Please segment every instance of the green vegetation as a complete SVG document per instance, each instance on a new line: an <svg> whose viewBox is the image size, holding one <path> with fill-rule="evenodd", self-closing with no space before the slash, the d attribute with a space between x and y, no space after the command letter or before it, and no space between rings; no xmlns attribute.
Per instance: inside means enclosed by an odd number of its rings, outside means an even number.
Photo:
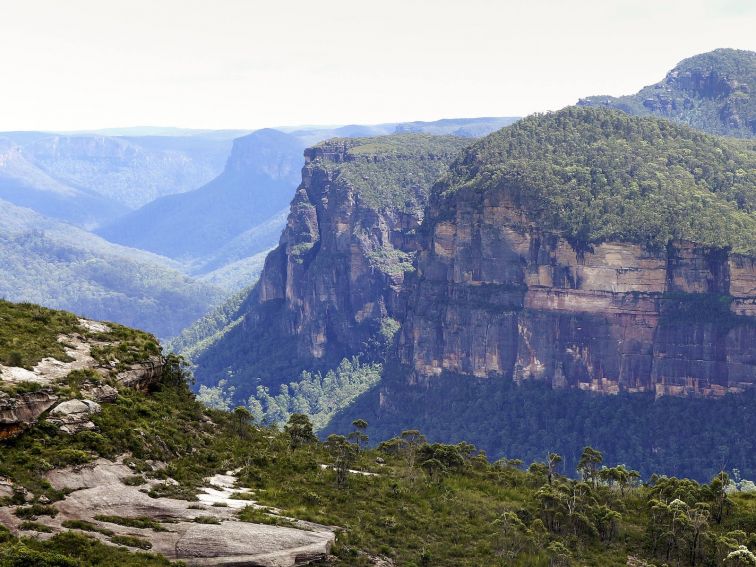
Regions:
<svg viewBox="0 0 756 567"><path fill-rule="evenodd" d="M177 263L145 252L114 245L90 233L67 224L49 219L2 201L0 208L0 255L3 259L3 269L0 273L0 297L13 301L28 301L59 309L67 309L92 319L117 321L123 324L146 329L161 337L172 337L207 311L222 296L219 289L181 274Z"/></svg>
<svg viewBox="0 0 756 567"><path fill-rule="evenodd" d="M390 245L385 245L381 247L367 252L367 257L370 262L371 266L390 276L398 276L408 272L414 272L413 261L413 255L405 252Z"/></svg>
<svg viewBox="0 0 756 567"><path fill-rule="evenodd" d="M638 94L619 97L593 96L582 100L577 104L616 108L635 115L652 115L661 116L712 133L748 138L756 137L756 98L752 95L756 89L756 52L731 49L718 49L711 52L694 56L679 63L662 82L643 88Z"/></svg>
<svg viewBox="0 0 756 567"><path fill-rule="evenodd" d="M239 309L252 290L251 286L236 293L188 327L182 330L180 334L167 344L167 349L190 359L222 338L228 331L241 322L241 317L239 313Z"/></svg>
<svg viewBox="0 0 756 567"><path fill-rule="evenodd" d="M52 357L62 361L69 361L62 344L57 340L58 336L81 332L77 317L70 313L52 310L29 303L14 304L0 299L0 363L9 366L17 366L29 369L45 357Z"/></svg>
<svg viewBox="0 0 756 567"><path fill-rule="evenodd" d="M34 519L40 516L56 516L58 512L56 508L49 505L39 503L35 503L28 506L17 507L13 513L19 518Z"/></svg>
<svg viewBox="0 0 756 567"><path fill-rule="evenodd" d="M148 550L152 547L151 543L141 538L129 535L122 535L118 534L120 535L115 535L110 538L110 542L120 545L136 548Z"/></svg>
<svg viewBox="0 0 756 567"><path fill-rule="evenodd" d="M366 447L367 436L375 436L366 420L354 420L349 437L332 436L323 444L314 437L312 423L302 414L292 414L285 430L251 425L245 412L226 413L202 408L175 372L166 375L161 386L152 395L122 389L117 402L103 405L102 414L93 417L100 430L62 438L42 422L17 439L4 441L0 473L39 495L60 498L42 479L51 455L66 449L85 452L90 459L132 453L127 461L136 472L158 479L175 479L184 491L198 490L207 475L239 467L239 487L253 488L260 505L281 509L284 516L344 527L338 536L332 565L369 566L368 555L390 557L399 565L483 565L520 566L577 565L600 566L625 565L628 554L657 563L675 561L682 566L718 564L732 553L752 553L756 542L756 499L747 493L730 492L732 485L722 476L707 484L654 476L643 486L629 467L616 467L597 451L586 451L580 462L584 480L572 480L562 475L577 472L552 455L524 471L513 459L492 463L470 444L429 444L419 431L407 431L373 449ZM106 547L79 533L60 534L47 541L15 538L6 533L0 537L0 566L35 565L162 565L161 558ZM243 521L286 523L287 521L247 507L238 514ZM141 528L155 528L159 523L138 518L100 517L104 521ZM112 543L146 549L146 540L110 535ZM70 529L105 533L90 523L67 523ZM168 463L164 469L154 469L146 462L153 459ZM374 474L354 474L350 468Z"/></svg>
<svg viewBox="0 0 756 567"><path fill-rule="evenodd" d="M87 535L71 532L54 535L51 539L40 541L30 538L9 538L0 544L0 567L109 567L116 565L123 567L164 567L180 565L153 554L134 553L126 549L106 545ZM4 539L0 533L0 540Z"/></svg>
<svg viewBox="0 0 756 567"><path fill-rule="evenodd" d="M142 529L151 529L156 532L168 531L161 525L161 523L149 517L124 517L112 515L98 515L94 517L97 521Z"/></svg>
<svg viewBox="0 0 756 567"><path fill-rule="evenodd" d="M718 247L730 247L737 252L756 253L756 152L752 144L710 136L663 120L633 117L619 111L579 107L570 107L558 112L531 116L474 144L463 158L451 166L451 174L433 189L443 197L449 198L461 191L485 192L502 190L527 211L530 218L545 229L556 231L580 248L609 240L633 242L652 248L663 248L670 240L681 239Z"/></svg>
<svg viewBox="0 0 756 567"><path fill-rule="evenodd" d="M106 536L111 536L115 533L111 530L106 528L102 528L91 522L84 520L67 520L62 522L62 526L67 528L99 533Z"/></svg>
<svg viewBox="0 0 756 567"><path fill-rule="evenodd" d="M53 529L45 525L38 522L30 521L25 521L20 524L19 529L23 531L33 531L45 533L49 533L53 532Z"/></svg>
<svg viewBox="0 0 756 567"><path fill-rule="evenodd" d="M161 349L154 336L147 333L116 324L109 323L110 330L103 333L93 333L92 338L107 344L93 346L91 350L92 357L100 364L105 365L117 360L116 369L121 370L135 363L142 362L161 354Z"/></svg>
<svg viewBox="0 0 756 567"><path fill-rule="evenodd" d="M346 148L348 158L343 162L331 163L326 161L322 164L337 173L337 181L343 181L358 192L359 198L367 205L375 209L406 210L411 211L424 207L428 196L428 189L437 178L447 171L447 164L465 147L470 143L468 139L452 136L435 136L424 134L398 134L372 138L351 138L330 140L320 145L334 146L341 144Z"/></svg>
<svg viewBox="0 0 756 567"><path fill-rule="evenodd" d="M212 387L201 385L197 394L197 400L208 408L217 410L226 411L230 411L234 398L235 386L227 386L227 380L220 380L216 386Z"/></svg>
<svg viewBox="0 0 756 567"><path fill-rule="evenodd" d="M537 462L524 472L515 460L491 463L470 444L428 444L419 431L406 431L376 449L344 452L345 440L336 435L325 443L294 443L277 437L277 445L241 471L242 482L254 486L264 503L283 509L285 514L312 521L345 527L334 551L337 565L370 565L366 554L388 556L401 565L592 565L597 566L626 565L628 554L659 563L673 560L682 565L716 565L742 545L756 546L756 512L751 495L723 492L726 479L718 476L709 485L658 476L642 486L633 471L624 467L605 467L600 451L586 449L585 480L572 480L553 472L549 483L548 464ZM657 501L670 503L677 499L691 503L685 517L678 514L673 535L664 530L656 511ZM343 472L338 459L345 459L349 467L377 474L370 476ZM699 537L692 557L690 543L697 532ZM333 463L333 469L321 469L320 462ZM354 502L371 503L361 507Z"/></svg>
<svg viewBox="0 0 756 567"><path fill-rule="evenodd" d="M207 524L220 524L221 522L219 519L213 516L200 516L196 517L192 520L196 523Z"/></svg>
<svg viewBox="0 0 756 567"><path fill-rule="evenodd" d="M516 457L528 462L543 459L548 452L558 452L564 459L557 469L570 473L577 468L582 448L588 444L602 451L607 461L629 464L647 479L654 473L705 480L710 478L724 466L727 470L738 469L744 478L756 479L756 439L748 433L756 428L756 390L715 399L664 397L655 400L653 394L624 394L605 396L573 389L553 389L547 384L531 381L516 384L510 380L472 379L468 376L444 375L434 378L433 388L419 389L403 385L387 374L378 388L372 389L331 420L320 434L350 432L355 417L364 417L371 425L371 437L375 440L386 439L405 429L420 428L434 441L451 443L463 438L488 452L490 458ZM392 403L390 409L379 404L381 389L390 389Z"/></svg>
<svg viewBox="0 0 756 567"><path fill-rule="evenodd" d="M270 513L265 509L252 506L245 506L237 515L238 519L241 521L260 524L285 526L290 527L295 527L295 524L286 518L274 515Z"/></svg>
<svg viewBox="0 0 756 567"><path fill-rule="evenodd" d="M304 413L311 419L316 430L324 428L333 416L350 405L362 394L377 384L380 379L382 368L378 363L361 363L357 357L350 359L343 359L335 370L330 370L324 375L319 372L314 373L303 371L300 380L281 385L278 394L272 396L268 388L259 385L256 394L249 398L248 405L253 416L258 423L281 425L289 420L291 414Z"/></svg>
<svg viewBox="0 0 756 567"><path fill-rule="evenodd" d="M133 475L122 479L123 483L128 486L140 486L146 483L146 479L141 475Z"/></svg>

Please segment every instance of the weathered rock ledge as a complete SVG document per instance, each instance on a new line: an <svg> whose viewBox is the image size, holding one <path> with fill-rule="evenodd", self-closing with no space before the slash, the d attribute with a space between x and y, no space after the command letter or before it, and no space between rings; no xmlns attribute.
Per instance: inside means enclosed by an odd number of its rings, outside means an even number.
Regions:
<svg viewBox="0 0 756 567"><path fill-rule="evenodd" d="M133 364L122 370L100 366L91 354L92 347L103 343L89 340L79 334L58 336L58 342L64 344L66 355L70 360L65 362L50 358L43 359L31 370L0 365L0 383L24 386L21 390L11 394L0 391L0 439L13 437L37 421L40 416L55 405L59 400L55 386L75 370L92 370L104 377L111 377L117 382L125 386L141 390L146 390L160 379L164 366L163 357L156 355L148 357L145 361ZM112 401L118 393L112 386L91 384L84 386L85 391L97 401ZM80 323L85 329L97 332L105 332L109 330L107 326L98 322L81 319Z"/></svg>

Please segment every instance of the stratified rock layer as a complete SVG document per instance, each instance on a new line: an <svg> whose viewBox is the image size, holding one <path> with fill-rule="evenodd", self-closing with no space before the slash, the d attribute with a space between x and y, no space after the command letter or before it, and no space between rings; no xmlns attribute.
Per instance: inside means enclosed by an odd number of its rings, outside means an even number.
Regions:
<svg viewBox="0 0 756 567"><path fill-rule="evenodd" d="M740 391L756 384L756 259L682 242L672 243L666 250L650 252L634 244L608 242L579 251L557 235L545 233L528 221L527 213L516 206L505 188L488 192L460 191L450 197L433 199L427 221L426 240L418 259L416 276L411 284L399 342L400 361L409 369L409 382L426 382L444 372L477 377L511 376L516 380L543 379L558 387L573 387L606 393L654 391L657 395L717 395Z"/></svg>

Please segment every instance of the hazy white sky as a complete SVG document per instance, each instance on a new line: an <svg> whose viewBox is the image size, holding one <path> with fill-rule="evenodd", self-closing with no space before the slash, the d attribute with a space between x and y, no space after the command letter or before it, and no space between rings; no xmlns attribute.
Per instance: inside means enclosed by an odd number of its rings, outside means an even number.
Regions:
<svg viewBox="0 0 756 567"><path fill-rule="evenodd" d="M590 94L628 94L659 80L679 59L722 46L756 50L756 0L211 0L0 0L0 52L2 56L0 98L0 129L80 129L116 126L154 125L211 128L253 128L273 125L368 123L469 116L520 115L562 107Z"/></svg>

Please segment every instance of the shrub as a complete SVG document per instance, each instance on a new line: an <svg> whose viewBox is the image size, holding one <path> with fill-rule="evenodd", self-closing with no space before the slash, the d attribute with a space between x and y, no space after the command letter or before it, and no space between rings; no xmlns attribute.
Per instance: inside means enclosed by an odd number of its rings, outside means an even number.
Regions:
<svg viewBox="0 0 756 567"><path fill-rule="evenodd" d="M110 538L111 542L116 544L131 547L147 550L152 548L152 544L144 539L133 536L125 535L116 535Z"/></svg>
<svg viewBox="0 0 756 567"><path fill-rule="evenodd" d="M58 514L58 510L53 506L36 503L28 506L17 507L14 513L18 518L33 519L39 516L49 516L53 517Z"/></svg>

